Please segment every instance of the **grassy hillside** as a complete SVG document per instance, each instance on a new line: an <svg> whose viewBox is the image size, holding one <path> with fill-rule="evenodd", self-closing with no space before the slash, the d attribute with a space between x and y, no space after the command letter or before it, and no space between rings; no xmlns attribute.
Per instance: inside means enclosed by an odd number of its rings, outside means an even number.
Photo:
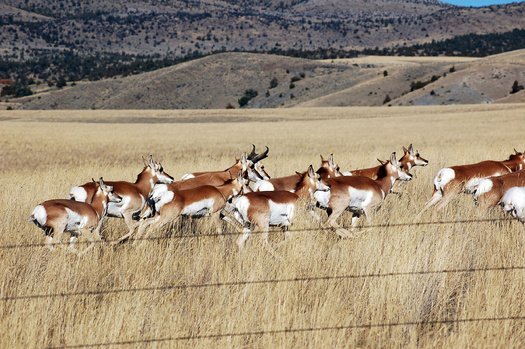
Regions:
<svg viewBox="0 0 525 349"><path fill-rule="evenodd" d="M524 66L525 62L524 49L480 59L456 57L381 57L371 56L353 59L325 60L311 60L263 54L237 53L218 54L148 73L94 82L84 82L58 90L43 85L34 95L11 101L13 107L23 109L223 109L229 105L238 109L240 99L247 90L254 90L258 94L242 108L317 107L342 106L424 105L491 103L508 99L514 80L521 84L525 83ZM508 100L515 101L521 100L522 91ZM276 86L272 87L271 81L275 79ZM391 101L385 103L387 95Z"/></svg>

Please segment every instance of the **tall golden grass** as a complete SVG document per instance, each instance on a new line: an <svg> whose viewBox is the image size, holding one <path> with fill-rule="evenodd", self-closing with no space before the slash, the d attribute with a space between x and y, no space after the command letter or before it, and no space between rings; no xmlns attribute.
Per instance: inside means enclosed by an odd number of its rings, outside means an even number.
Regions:
<svg viewBox="0 0 525 349"><path fill-rule="evenodd" d="M519 347L525 345L524 269L482 270L490 268L525 266L523 225L515 220L480 221L507 218L498 208L488 213L479 211L471 197L463 194L441 212L424 212L420 222L479 220L471 223L410 225L432 191L432 179L439 168L489 159L505 159L515 148L524 152L524 105L388 108L343 108L243 111L138 111L0 112L2 159L0 166L0 247L0 347L53 347L107 344L112 347L448 347ZM402 196L389 195L371 221L374 226L356 239L339 239L332 231L308 230L319 227L306 213L300 211L288 237L278 233L270 237L282 259L273 258L263 247L257 235L251 237L244 251L238 252L234 234L221 237L199 235L216 233L213 224L205 219L183 225L175 224L154 234L167 239L149 241L137 248L128 243L115 246L100 245L81 259L61 248L53 252L41 246L4 248L12 245L41 244L44 240L41 230L26 221L33 208L43 200L66 197L71 187L101 176L108 180L134 180L142 168L141 156L153 155L175 179L191 171L226 169L242 151L249 151L252 143L271 148L265 167L273 177L306 170L309 164L320 165L319 155L332 154L343 170L372 166L395 150L400 158L403 147L412 143L431 164L413 169L414 181L405 184ZM108 239L120 237L127 230L122 220L108 219L102 234ZM284 280L288 281L255 283L262 280ZM138 123L149 117L155 123ZM238 231L225 225L226 233ZM420 271L449 271L433 273L416 273ZM346 213L342 224L350 223Z"/></svg>

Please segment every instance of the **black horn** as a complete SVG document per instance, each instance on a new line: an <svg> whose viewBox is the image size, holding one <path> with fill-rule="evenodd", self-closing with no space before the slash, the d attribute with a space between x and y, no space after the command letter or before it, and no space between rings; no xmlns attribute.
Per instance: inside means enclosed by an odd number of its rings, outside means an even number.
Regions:
<svg viewBox="0 0 525 349"><path fill-rule="evenodd" d="M260 154L259 154L255 156L250 160L254 163L255 163L267 157L268 157L269 148L266 145L266 151L264 153Z"/></svg>

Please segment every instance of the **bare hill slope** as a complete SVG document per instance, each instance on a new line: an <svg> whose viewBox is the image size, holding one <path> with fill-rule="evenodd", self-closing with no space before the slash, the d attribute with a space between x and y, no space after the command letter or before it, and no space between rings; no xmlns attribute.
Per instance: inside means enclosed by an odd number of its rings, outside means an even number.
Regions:
<svg viewBox="0 0 525 349"><path fill-rule="evenodd" d="M525 82L525 49L481 59L454 57L419 58L409 57L368 57L340 60L311 60L263 54L237 53L219 54L152 72L123 78L81 83L59 90L42 92L16 101L16 107L22 109L193 109L239 107L238 101L247 90L254 90L258 94L246 104L245 108L352 106L374 106L383 105L388 95L390 105L417 105L472 104L513 101L520 96L510 96L511 87L514 81ZM277 82L277 87L270 88L272 79Z"/></svg>

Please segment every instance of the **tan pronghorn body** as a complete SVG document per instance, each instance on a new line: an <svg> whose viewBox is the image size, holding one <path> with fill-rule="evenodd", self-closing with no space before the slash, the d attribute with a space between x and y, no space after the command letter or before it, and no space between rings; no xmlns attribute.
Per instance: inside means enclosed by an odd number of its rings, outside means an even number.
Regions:
<svg viewBox="0 0 525 349"><path fill-rule="evenodd" d="M71 237L69 246L72 252L82 255L94 246L95 242L101 240L99 233L103 218L105 216L109 202L118 202L122 199L113 191L113 187L105 184L101 178L99 183L94 183L95 191L90 204L66 199L60 199L45 201L36 207L28 219L44 230L48 247L53 250L53 244L62 244L61 240L63 232L71 232ZM74 245L79 235L83 235L93 243L80 253L75 249Z"/></svg>
<svg viewBox="0 0 525 349"><path fill-rule="evenodd" d="M230 179L229 173L235 175L241 169L246 172L250 180L255 182L256 180L269 178L268 174L264 170L264 166L258 162L268 156L269 148L266 146L266 151L261 154L256 154L255 149L255 145L251 145L253 146L251 153L247 155L243 153L244 158L236 158L236 161L234 165L222 171L211 171L197 172L186 174L180 180L186 180L205 175L208 176L207 180L212 182L214 181L213 177L217 176L226 180ZM215 184L208 184L209 185L217 185ZM184 189L190 189L185 187Z"/></svg>
<svg viewBox="0 0 525 349"><path fill-rule="evenodd" d="M519 171L500 176L487 178L480 181L474 189L474 198L483 208L488 209L494 208L496 206L500 203L507 190L513 187L525 187L525 170Z"/></svg>
<svg viewBox="0 0 525 349"><path fill-rule="evenodd" d="M428 166L428 161L420 156L419 152L414 151L412 144L410 144L408 149L403 146L404 155L402 157L399 161L402 165L410 171L414 166ZM380 160L381 165L370 168L356 170L345 173L345 175L357 176L361 176L368 177L372 179L377 179L378 177L384 175L380 171L383 164ZM396 183L402 183L401 181Z"/></svg>
<svg viewBox="0 0 525 349"><path fill-rule="evenodd" d="M408 169L396 160L394 152L389 160L383 164L380 172L385 174L383 176L374 180L368 177L360 176L345 176L328 179L326 182L331 187L330 191L325 192L317 191L315 197L319 206L326 208L328 215L327 224L335 229L339 235L344 237L352 235L348 231L340 227L335 220L346 210L353 212L352 223L352 229L354 229L360 215L364 215L370 221L372 210L380 206L391 189L394 183L397 179L406 180L411 180L413 176L408 173Z"/></svg>
<svg viewBox="0 0 525 349"><path fill-rule="evenodd" d="M237 243L240 249L242 249L252 230L252 226L256 226L263 231L266 244L272 254L273 250L268 241L269 226L280 226L285 228L291 225L296 209L298 198L308 202L312 199L315 191L320 190L324 191L329 190L329 188L318 173L314 172L313 168L310 164L308 171L298 174L299 179L296 183L294 193L284 190L270 191L252 192L237 196L232 199L232 203L229 210L235 210L236 217L244 227L243 234L238 238Z"/></svg>
<svg viewBox="0 0 525 349"><path fill-rule="evenodd" d="M121 181L105 182L109 185L113 186L115 192L123 199L119 202L109 202L107 215L110 217L124 218L125 222L129 229L129 232L117 241L121 241L130 236L138 224L132 219L136 216L144 209L148 198L151 194L156 183L173 183L173 178L164 171L161 165L152 161L151 155L146 163L144 159L145 167L142 172L138 175L135 183ZM71 199L78 201L84 201L89 203L95 188L92 182L84 185L72 188L70 192Z"/></svg>
<svg viewBox="0 0 525 349"><path fill-rule="evenodd" d="M490 177L499 176L518 171L524 168L525 164L525 159L523 155L515 150L515 154L510 155L509 159L504 161L485 161L473 164L456 166L441 169L434 179L434 191L432 197L425 205L419 215L431 206L437 204L435 209L439 210L444 207L455 197L462 192L472 192L482 179Z"/></svg>
<svg viewBox="0 0 525 349"><path fill-rule="evenodd" d="M267 191L285 191L294 192L297 185L301 178L300 174L296 173L296 174L290 176L280 177L276 177L266 180L262 180L255 182L254 187L254 191L258 192Z"/></svg>
<svg viewBox="0 0 525 349"><path fill-rule="evenodd" d="M229 180L221 186L216 187L207 185L189 189L177 191L166 191L161 195L152 200L149 204L154 206L154 210L157 214L152 218L146 218L142 220L139 226L137 235L138 240L148 227L150 227L149 231L155 230L173 221L181 216L187 216L195 218L207 216L211 216L217 227L218 233L222 233L222 229L220 221L220 212L226 205L227 200L233 196L239 193L244 185L245 180L242 176L242 171L239 171L237 177Z"/></svg>

